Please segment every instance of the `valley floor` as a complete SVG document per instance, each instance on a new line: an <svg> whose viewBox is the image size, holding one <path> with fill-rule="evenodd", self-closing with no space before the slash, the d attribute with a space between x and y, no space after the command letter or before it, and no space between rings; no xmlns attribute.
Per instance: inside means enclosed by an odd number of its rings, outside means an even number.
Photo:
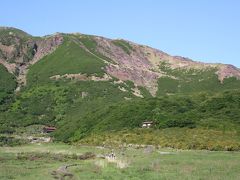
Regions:
<svg viewBox="0 0 240 180"><path fill-rule="evenodd" d="M121 147L117 148L92 146L75 146L57 143L38 143L12 147L0 147L0 179L22 179L26 180L31 179L35 180L40 179L120 179L194 179L238 179L240 176L240 152L222 152L185 150L163 149L156 149L152 146L137 149L132 147L125 148ZM111 154L112 150L115 154L117 158L106 158L105 154Z"/></svg>

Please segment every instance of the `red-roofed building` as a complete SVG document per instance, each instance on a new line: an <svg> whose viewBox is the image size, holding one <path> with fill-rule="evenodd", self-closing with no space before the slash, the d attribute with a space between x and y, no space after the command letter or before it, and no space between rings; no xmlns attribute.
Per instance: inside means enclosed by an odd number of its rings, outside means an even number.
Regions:
<svg viewBox="0 0 240 180"><path fill-rule="evenodd" d="M43 132L46 133L50 133L55 131L57 129L54 127L50 127L46 126L43 128Z"/></svg>

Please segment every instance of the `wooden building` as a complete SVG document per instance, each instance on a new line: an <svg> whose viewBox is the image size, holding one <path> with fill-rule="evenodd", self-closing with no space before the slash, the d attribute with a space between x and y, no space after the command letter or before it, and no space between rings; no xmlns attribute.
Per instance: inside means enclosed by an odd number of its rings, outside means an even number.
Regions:
<svg viewBox="0 0 240 180"><path fill-rule="evenodd" d="M154 123L152 122L154 121L144 121L142 124L142 128L148 128L152 127Z"/></svg>
<svg viewBox="0 0 240 180"><path fill-rule="evenodd" d="M43 128L43 132L46 133L50 133L55 131L57 129L54 127L50 127L46 126Z"/></svg>

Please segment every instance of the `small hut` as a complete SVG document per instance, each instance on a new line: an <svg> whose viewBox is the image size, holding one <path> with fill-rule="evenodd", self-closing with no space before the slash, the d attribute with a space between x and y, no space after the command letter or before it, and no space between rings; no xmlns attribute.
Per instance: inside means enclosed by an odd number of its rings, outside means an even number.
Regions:
<svg viewBox="0 0 240 180"><path fill-rule="evenodd" d="M57 129L54 127L45 126L43 129L43 132L46 133L50 133L55 131Z"/></svg>
<svg viewBox="0 0 240 180"><path fill-rule="evenodd" d="M144 121L142 124L142 128L148 128L152 127L154 123L152 122L154 121Z"/></svg>

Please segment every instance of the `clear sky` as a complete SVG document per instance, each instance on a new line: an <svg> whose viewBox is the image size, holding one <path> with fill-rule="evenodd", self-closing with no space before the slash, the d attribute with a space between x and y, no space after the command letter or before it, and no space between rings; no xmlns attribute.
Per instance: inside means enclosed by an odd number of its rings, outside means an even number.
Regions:
<svg viewBox="0 0 240 180"><path fill-rule="evenodd" d="M103 36L111 38L121 38L160 49L172 55L178 55L205 62L218 62L230 64L240 67L240 0L41 0L37 1L31 0L1 0L0 21L0 26L9 26L19 28L33 35L41 36L57 32L78 32Z"/></svg>

